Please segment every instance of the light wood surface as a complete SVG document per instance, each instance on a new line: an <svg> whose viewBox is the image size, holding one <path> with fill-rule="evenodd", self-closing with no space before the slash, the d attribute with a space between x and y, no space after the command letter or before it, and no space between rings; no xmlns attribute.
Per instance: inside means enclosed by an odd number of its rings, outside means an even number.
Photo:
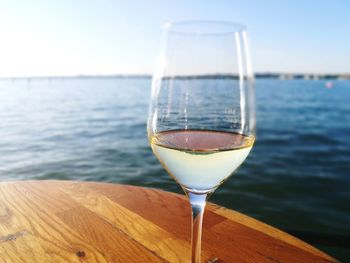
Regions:
<svg viewBox="0 0 350 263"><path fill-rule="evenodd" d="M190 208L184 196L157 190L133 186L99 183L60 181L23 181L0 183L0 262L46 262L190 262ZM214 205L209 203L205 212L203 231L202 262L304 262L336 262L334 259L311 246L285 233L237 212Z"/></svg>

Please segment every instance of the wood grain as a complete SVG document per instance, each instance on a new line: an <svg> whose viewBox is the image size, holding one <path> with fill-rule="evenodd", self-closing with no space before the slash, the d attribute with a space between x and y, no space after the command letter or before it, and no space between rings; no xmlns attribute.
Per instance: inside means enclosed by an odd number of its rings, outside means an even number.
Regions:
<svg viewBox="0 0 350 263"><path fill-rule="evenodd" d="M190 208L184 196L157 190L132 186L100 183L61 181L22 181L0 183L0 262L150 262L190 262ZM212 204L208 204L205 214L204 224L202 262L338 262L319 250L277 229L234 211Z"/></svg>

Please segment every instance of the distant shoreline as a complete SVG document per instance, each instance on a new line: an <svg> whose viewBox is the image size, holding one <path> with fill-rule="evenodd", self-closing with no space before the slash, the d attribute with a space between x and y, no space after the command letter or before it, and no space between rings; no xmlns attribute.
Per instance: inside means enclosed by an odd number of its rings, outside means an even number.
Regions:
<svg viewBox="0 0 350 263"><path fill-rule="evenodd" d="M350 73L331 74L303 73L255 73L255 79L269 79L292 80L296 79L313 80L350 80ZM149 74L111 74L109 75L85 75L63 76L31 76L9 77L0 77L0 79L14 80L17 79L45 79L80 78L126 78L124 79L130 78L149 79L153 76ZM216 78L220 79L224 78L231 79L238 79L238 75L226 74L207 74L205 75L169 76L164 78L193 79L195 78L199 79Z"/></svg>

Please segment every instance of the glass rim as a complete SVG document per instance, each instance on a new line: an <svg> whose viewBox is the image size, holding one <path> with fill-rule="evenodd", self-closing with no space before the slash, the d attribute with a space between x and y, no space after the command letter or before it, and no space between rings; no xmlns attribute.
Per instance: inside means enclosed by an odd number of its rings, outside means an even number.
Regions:
<svg viewBox="0 0 350 263"><path fill-rule="evenodd" d="M178 34L203 36L204 35L222 35L238 33L242 32L246 30L246 26L242 24L229 21L219 20L184 20L182 21L171 21L167 22L162 25L162 29L167 32ZM217 30L214 29L206 31L199 31L198 28L204 25L209 25L213 27L217 27ZM197 26L197 29L198 30L189 30L190 26ZM181 29L184 25L185 29Z"/></svg>

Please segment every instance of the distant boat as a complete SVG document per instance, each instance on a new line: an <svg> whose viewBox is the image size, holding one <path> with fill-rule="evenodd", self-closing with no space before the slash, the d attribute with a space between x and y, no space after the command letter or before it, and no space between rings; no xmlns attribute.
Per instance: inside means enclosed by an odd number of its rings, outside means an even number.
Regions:
<svg viewBox="0 0 350 263"><path fill-rule="evenodd" d="M329 89L333 88L334 86L333 82L329 82L331 81L325 83L325 87Z"/></svg>

